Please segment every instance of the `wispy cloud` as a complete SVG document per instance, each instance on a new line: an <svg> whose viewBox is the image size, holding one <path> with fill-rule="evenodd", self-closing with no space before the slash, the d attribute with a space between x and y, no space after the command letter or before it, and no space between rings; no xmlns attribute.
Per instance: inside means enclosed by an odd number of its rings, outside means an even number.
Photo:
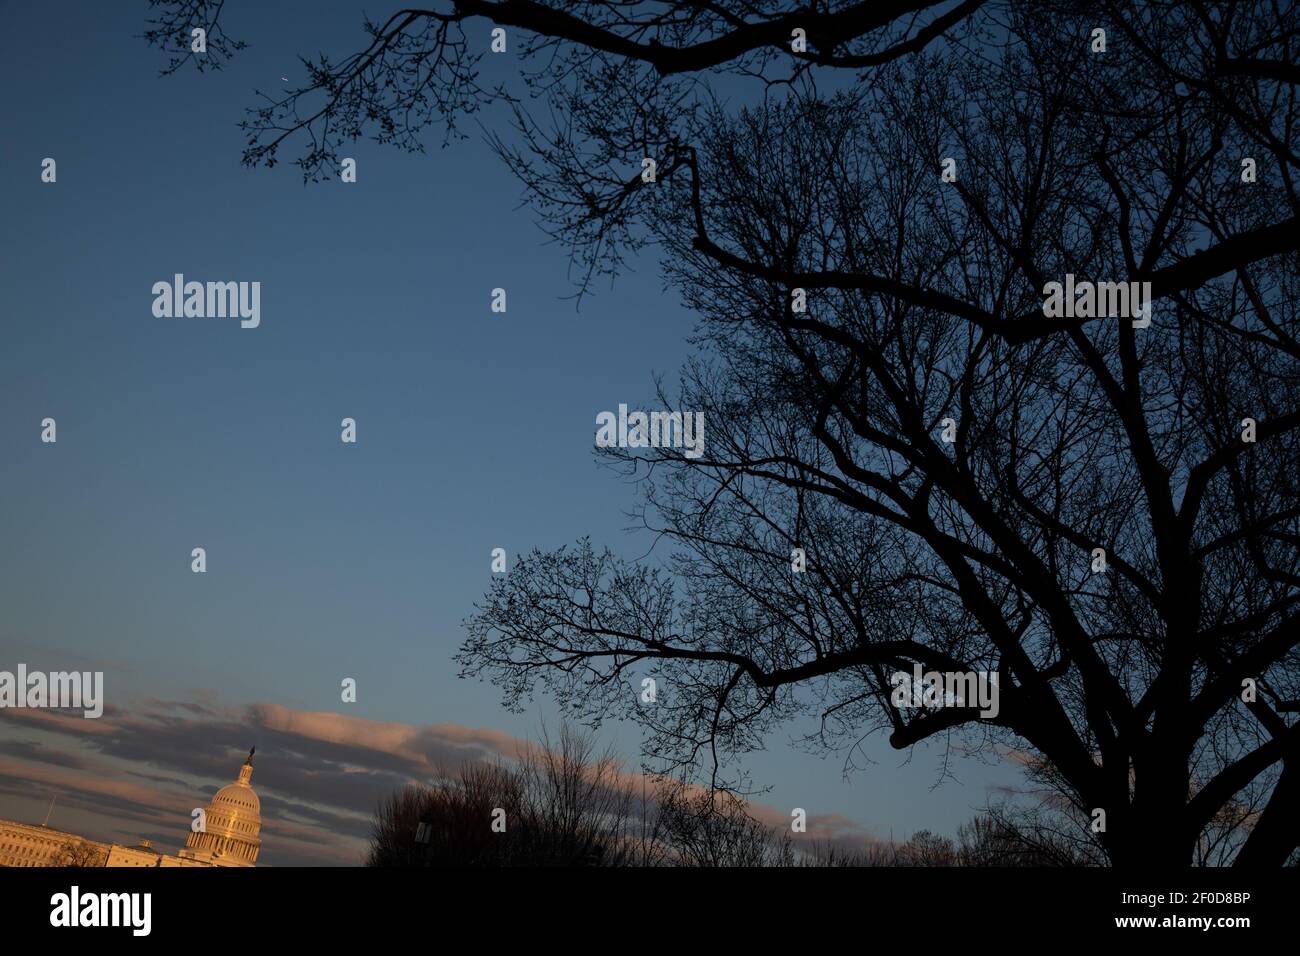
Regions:
<svg viewBox="0 0 1300 956"><path fill-rule="evenodd" d="M534 744L499 731L447 723L420 725L375 720L336 713L301 711L270 703L223 709L213 698L202 704L147 699L129 709L113 708L97 721L41 710L0 710L0 817L20 800L57 795L61 814L96 830L84 835L130 843L146 837L172 853L184 842L193 808L204 805L214 791L232 780L250 744L258 746L254 784L261 798L263 823L261 863L269 865L350 865L362 861L375 805L394 790L476 761L517 758ZM861 826L840 816L810 816L807 838L850 846L872 842ZM752 803L752 815L775 828L789 826L789 812ZM641 773L621 773L619 783L640 793L646 782Z"/></svg>

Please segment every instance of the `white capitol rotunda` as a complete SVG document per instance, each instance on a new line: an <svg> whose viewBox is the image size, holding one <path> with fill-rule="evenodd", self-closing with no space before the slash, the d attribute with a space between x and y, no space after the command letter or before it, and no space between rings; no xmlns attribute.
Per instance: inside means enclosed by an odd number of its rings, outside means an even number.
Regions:
<svg viewBox="0 0 1300 956"><path fill-rule="evenodd" d="M202 828L189 834L186 847L179 852L179 857L222 866L254 866L260 849L260 800L250 784L253 768L252 759L256 748L253 748L239 772L238 778L218 791L205 809Z"/></svg>

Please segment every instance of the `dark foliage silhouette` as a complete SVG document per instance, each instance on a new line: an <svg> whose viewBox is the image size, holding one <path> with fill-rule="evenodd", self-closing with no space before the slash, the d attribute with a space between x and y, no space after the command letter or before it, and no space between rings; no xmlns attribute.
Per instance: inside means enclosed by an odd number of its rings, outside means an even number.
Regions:
<svg viewBox="0 0 1300 956"><path fill-rule="evenodd" d="M1051 814L994 806L961 827L955 840L922 831L901 842L878 842L847 848L830 841L795 840L788 830L760 822L745 801L726 791L710 791L678 779L624 775L608 751L596 756L593 738L565 726L554 742L543 731L543 742L522 753L517 761L469 764L429 785L411 786L390 795L376 808L367 865L375 867L595 866L760 867L913 866L1049 866L1092 863L1054 833ZM502 829L493 829L490 823L498 810L504 812Z"/></svg>

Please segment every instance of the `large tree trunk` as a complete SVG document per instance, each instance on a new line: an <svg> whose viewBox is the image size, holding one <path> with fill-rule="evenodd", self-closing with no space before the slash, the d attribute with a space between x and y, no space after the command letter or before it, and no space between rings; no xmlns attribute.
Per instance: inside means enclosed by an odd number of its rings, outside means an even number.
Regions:
<svg viewBox="0 0 1300 956"><path fill-rule="evenodd" d="M1300 843L1300 765L1294 757L1286 763L1268 803L1256 822L1249 837L1234 862L1235 866L1250 868L1275 868L1283 866L1291 854Z"/></svg>

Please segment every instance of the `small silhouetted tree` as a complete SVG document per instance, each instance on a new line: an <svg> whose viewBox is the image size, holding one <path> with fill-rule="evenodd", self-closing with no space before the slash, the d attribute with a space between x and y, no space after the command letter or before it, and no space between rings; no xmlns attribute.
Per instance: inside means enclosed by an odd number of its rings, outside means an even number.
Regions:
<svg viewBox="0 0 1300 956"><path fill-rule="evenodd" d="M474 762L441 774L433 784L406 787L383 800L376 811L367 863L373 866L610 866L654 863L662 856L648 786L639 776L625 776L611 752L596 753L593 739L565 726L554 740L544 730L538 743L527 747L512 761Z"/></svg>
<svg viewBox="0 0 1300 956"><path fill-rule="evenodd" d="M107 862L108 850L95 844L81 840L73 840L66 843L52 859L51 865L56 867L87 868L103 867Z"/></svg>
<svg viewBox="0 0 1300 956"><path fill-rule="evenodd" d="M789 833L779 833L774 828L755 819L746 803L730 792L691 786L681 781L664 781L658 791L659 829L667 849L667 862L672 865L698 867L739 867L790 866L796 861L797 854Z"/></svg>

